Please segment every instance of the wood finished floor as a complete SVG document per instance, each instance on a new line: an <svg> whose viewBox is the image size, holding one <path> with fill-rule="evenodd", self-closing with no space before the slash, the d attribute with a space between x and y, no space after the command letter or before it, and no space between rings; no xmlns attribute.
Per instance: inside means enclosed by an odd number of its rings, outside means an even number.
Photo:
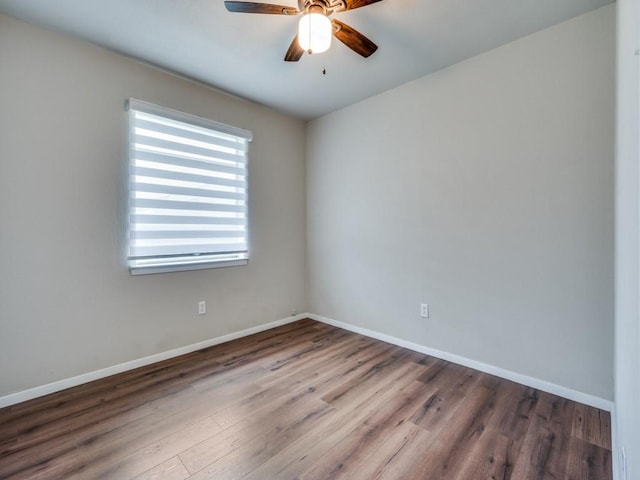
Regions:
<svg viewBox="0 0 640 480"><path fill-rule="evenodd" d="M608 413L489 375L309 320L305 320L94 382L0 410L0 478L5 479L246 479L259 480L282 479L542 479L611 480L610 419Z"/></svg>

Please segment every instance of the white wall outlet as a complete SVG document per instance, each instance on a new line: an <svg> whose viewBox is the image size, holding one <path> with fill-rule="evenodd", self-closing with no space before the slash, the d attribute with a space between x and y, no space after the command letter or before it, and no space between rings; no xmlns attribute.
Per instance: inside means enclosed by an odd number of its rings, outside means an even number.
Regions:
<svg viewBox="0 0 640 480"><path fill-rule="evenodd" d="M421 304L420 312L420 316L424 318L429 318L429 305L427 304Z"/></svg>
<svg viewBox="0 0 640 480"><path fill-rule="evenodd" d="M297 314L297 312L295 308L292 308L290 312L291 317L292 316L296 316Z"/></svg>
<svg viewBox="0 0 640 480"><path fill-rule="evenodd" d="M202 315L206 314L206 301L199 301L198 304L198 315Z"/></svg>

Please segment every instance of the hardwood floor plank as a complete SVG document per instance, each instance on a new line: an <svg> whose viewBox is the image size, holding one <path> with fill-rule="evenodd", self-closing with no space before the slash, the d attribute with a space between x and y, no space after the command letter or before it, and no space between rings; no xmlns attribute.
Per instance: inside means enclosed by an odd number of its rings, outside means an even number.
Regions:
<svg viewBox="0 0 640 480"><path fill-rule="evenodd" d="M487 436L481 448L482 452L480 457L465 463L465 466L458 475L458 479L462 480L467 479L501 479L508 480L513 478L513 470L514 452L517 448L513 439L500 434L491 437Z"/></svg>
<svg viewBox="0 0 640 480"><path fill-rule="evenodd" d="M319 395L323 395L336 388L345 382L357 377L368 368L383 360L395 347L379 342L373 342L366 348L357 349L348 359L340 358L331 359L326 363L322 360L309 369L295 370L281 376L277 374L269 375L267 382L260 382L262 386L277 385L286 385L292 388L303 388L307 386L315 388Z"/></svg>
<svg viewBox="0 0 640 480"><path fill-rule="evenodd" d="M5 479L11 478L18 479L24 478L26 479L35 478L43 472L51 472L52 478L56 476L61 476L68 468L72 468L79 459L76 442L72 439L65 439L48 444L45 451L40 446L32 448L17 450L13 450L6 453L2 452L0 456L0 478Z"/></svg>
<svg viewBox="0 0 640 480"><path fill-rule="evenodd" d="M394 393L393 401L385 402L383 407L365 420L354 430L336 444L308 470L300 475L299 479L343 479L358 471L363 463L368 457L379 445L381 440L385 441L387 436L393 436L397 428L404 424L419 406L428 386L421 382L412 382L406 387ZM395 382L388 387L395 389Z"/></svg>
<svg viewBox="0 0 640 480"><path fill-rule="evenodd" d="M536 410L524 439L521 451L514 468L514 478L540 479L549 478L563 478L567 466L569 447L569 442L571 435L575 403L565 399L541 392Z"/></svg>
<svg viewBox="0 0 640 480"><path fill-rule="evenodd" d="M177 457L179 453L219 433L221 429L210 416L196 423L183 428L143 448L132 452L128 451L125 456L117 456L110 461L103 457L87 466L82 473L89 478L101 478L126 479L141 475L157 466ZM183 465L184 470L188 472Z"/></svg>
<svg viewBox="0 0 640 480"><path fill-rule="evenodd" d="M185 480L190 476L189 473L177 457L174 457L131 479L132 480ZM127 478L125 477L108 477L111 478Z"/></svg>
<svg viewBox="0 0 640 480"><path fill-rule="evenodd" d="M295 440L306 431L311 429L326 416L331 414L336 410L325 404L307 412L303 420L291 424L274 434L266 434L252 439L208 466L191 477L192 480L201 480L215 478L223 478L227 480L240 479L278 453Z"/></svg>
<svg viewBox="0 0 640 480"><path fill-rule="evenodd" d="M410 422L404 422L394 428L382 442L378 442L377 447L365 457L357 469L351 468L344 478L350 480L367 480L379 478L384 475L390 473L393 478L400 478L397 474L393 472L396 462L404 457L411 457L411 453L407 454L407 450L411 450L416 447L422 450L426 449L435 436Z"/></svg>
<svg viewBox="0 0 640 480"><path fill-rule="evenodd" d="M478 439L471 445L467 457L463 462L457 474L458 479L492 478L511 479L513 472L515 459L518 455L522 440L522 436L509 437L506 427L512 427L517 428L528 423L528 419L517 414L517 405L521 404L522 387L505 380L494 382L491 389L494 393L495 403L491 408L492 412L486 422L484 430Z"/></svg>
<svg viewBox="0 0 640 480"><path fill-rule="evenodd" d="M444 428L455 414L458 407L478 382L482 374L467 368L445 363L444 369L439 364L425 373L421 379L429 387L428 394L420 409L415 412L411 419L413 423L431 432L436 434Z"/></svg>
<svg viewBox="0 0 640 480"><path fill-rule="evenodd" d="M322 357L324 362L329 359L334 350L343 350L350 351L356 343L371 344L359 336L350 332L337 330L335 331L329 331L320 336L309 340L306 347L293 349L289 355L280 355L272 361L264 365L264 368L273 372L286 370L288 366L298 370L304 368L304 366L315 361L318 357Z"/></svg>
<svg viewBox="0 0 640 480"><path fill-rule="evenodd" d="M215 374L193 380L190 383L194 390L202 393L233 385L244 384L251 384L256 385L264 376L267 372L262 366L251 364L240 367L231 369L225 369Z"/></svg>
<svg viewBox="0 0 640 480"><path fill-rule="evenodd" d="M275 401L279 401L292 393L283 386L275 386L266 389L262 389L251 395L240 398L235 402L223 409L212 413L212 416L224 430L254 415L266 408L271 408Z"/></svg>
<svg viewBox="0 0 640 480"><path fill-rule="evenodd" d="M426 451L437 445L437 441L432 433L418 427L418 431L411 437L411 441L398 450L388 461L377 469L371 479L392 480L404 479L411 480L425 479L430 471L428 465L417 466L423 458ZM369 480L363 474L355 473L350 480Z"/></svg>
<svg viewBox="0 0 640 480"><path fill-rule="evenodd" d="M337 405L349 402L350 397L363 394L377 387L378 382L388 376L392 376L396 371L396 367L401 368L406 368L416 364L402 361L404 356L401 348L394 348L382 359L361 372L359 375L353 377L347 381L343 382L322 397L323 400L330 404Z"/></svg>
<svg viewBox="0 0 640 480"><path fill-rule="evenodd" d="M608 476L612 470L612 464L611 451L576 437L572 437L569 449L570 452L568 460L565 478L568 480L598 480L604 478L609 478Z"/></svg>
<svg viewBox="0 0 640 480"><path fill-rule="evenodd" d="M386 345L373 343L362 337L355 337L351 338L347 338L343 341L330 345L325 352L317 357L310 356L305 359L295 363L291 363L281 366L275 371L271 370L269 374L265 375L259 383L264 387L266 387L274 383L286 384L291 385L291 384L303 382L310 378L323 374L330 370L343 367L346 364L350 363L354 357L360 358L364 352L376 350L379 351L390 346Z"/></svg>
<svg viewBox="0 0 640 480"><path fill-rule="evenodd" d="M192 473L196 473L258 437L264 436L268 438L275 436L280 432L302 422L311 413L327 407L325 403L313 397L312 391L302 394L296 394L264 411L239 423L204 441L182 452L179 456L187 468Z"/></svg>
<svg viewBox="0 0 640 480"><path fill-rule="evenodd" d="M336 408L347 407L356 403L361 399L369 399L382 393L391 384L400 385L414 381L421 373L425 367L412 362L402 362L399 357L391 357L388 363L378 363L359 377L346 382L340 387L323 396L322 399ZM377 373L370 376L372 371Z"/></svg>
<svg viewBox="0 0 640 480"><path fill-rule="evenodd" d="M504 394L509 396L513 403L506 409L500 417L497 417L498 423L494 426L499 429L501 434L516 438L523 439L526 433L529 423L534 415L538 402L538 392L534 389L517 384L503 379L500 383L506 390Z"/></svg>
<svg viewBox="0 0 640 480"><path fill-rule="evenodd" d="M573 436L606 449L611 449L611 431L610 418L609 414L598 409L591 408L581 404L576 404L572 432Z"/></svg>
<svg viewBox="0 0 640 480"><path fill-rule="evenodd" d="M416 478L435 479L448 478L455 479L462 468L476 442L481 438L486 429L486 425L492 413L496 399L496 391L483 387L478 387L469 393L467 397L458 407L447 428L437 433L436 440L420 460L411 465L407 465L406 478Z"/></svg>
<svg viewBox="0 0 640 480"><path fill-rule="evenodd" d="M63 391L0 410L0 478L37 480L216 479L271 480L370 479L525 480L537 479L612 480L610 415L602 411L486 374L310 320L303 320Z"/></svg>

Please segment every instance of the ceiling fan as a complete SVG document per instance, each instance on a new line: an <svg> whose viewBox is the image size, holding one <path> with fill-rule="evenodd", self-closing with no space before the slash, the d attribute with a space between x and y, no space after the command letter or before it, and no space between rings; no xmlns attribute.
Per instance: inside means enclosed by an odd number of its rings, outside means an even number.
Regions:
<svg viewBox="0 0 640 480"><path fill-rule="evenodd" d="M227 0L224 4L229 12L286 15L303 15L299 23L299 29L287 51L284 60L291 62L298 61L304 53L321 53L329 48L332 36L334 36L348 47L365 58L377 51L378 46L365 36L348 25L338 20L328 18L334 13L355 9L378 2L382 0L298 0L298 8L264 3Z"/></svg>

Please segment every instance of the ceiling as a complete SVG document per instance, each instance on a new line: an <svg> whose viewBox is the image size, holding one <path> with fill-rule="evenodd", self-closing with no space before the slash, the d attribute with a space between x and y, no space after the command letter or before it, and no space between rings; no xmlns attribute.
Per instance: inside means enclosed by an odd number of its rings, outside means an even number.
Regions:
<svg viewBox="0 0 640 480"><path fill-rule="evenodd" d="M192 78L233 94L252 100L303 119L312 119L519 38L612 2L608 0L386 0L333 16L355 28L375 42L380 49L365 60L336 40L325 54L304 55L298 63L284 62L283 57L297 30L297 17L273 15L227 13L222 0L0 0L0 13L76 36ZM297 0L273 0L280 5L297 6Z"/></svg>

